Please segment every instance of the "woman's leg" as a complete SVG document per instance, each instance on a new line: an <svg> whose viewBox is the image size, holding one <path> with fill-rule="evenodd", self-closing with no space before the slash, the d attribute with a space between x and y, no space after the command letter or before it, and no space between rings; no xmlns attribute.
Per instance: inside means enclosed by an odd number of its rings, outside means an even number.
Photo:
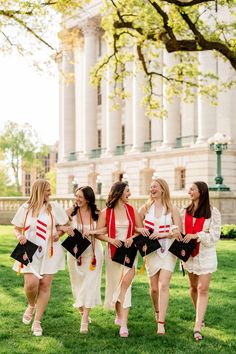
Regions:
<svg viewBox="0 0 236 354"><path fill-rule="evenodd" d="M197 301L198 295L198 282L199 276L192 273L188 273L190 288L190 296L192 300L195 310L196 310Z"/></svg>
<svg viewBox="0 0 236 354"><path fill-rule="evenodd" d="M123 306L125 298L126 293L129 287L130 286L135 275L135 269L134 267L128 271L122 280L119 298L120 302L120 309L118 305L118 307L120 311L121 323L121 327L127 327L128 317L129 312L129 308L124 308Z"/></svg>
<svg viewBox="0 0 236 354"><path fill-rule="evenodd" d="M26 310L23 315L22 322L25 324L30 324L33 314L35 308L35 304L37 299L39 284L39 279L34 275L30 273L25 273L24 276L24 290L28 301L28 305Z"/></svg>
<svg viewBox="0 0 236 354"><path fill-rule="evenodd" d="M42 278L39 282L39 288L37 301L36 306L35 322L36 321L40 322L41 320L41 318L46 308L50 297L52 280L53 279L53 275L50 275L48 274L43 276L43 280Z"/></svg>
<svg viewBox="0 0 236 354"><path fill-rule="evenodd" d="M198 297L197 295L196 310L196 318L194 331L201 331L202 323L204 320L204 318L206 311L208 303L209 290L209 286L211 278L211 274L206 274L202 275L199 275L197 291Z"/></svg>
<svg viewBox="0 0 236 354"><path fill-rule="evenodd" d="M159 308L158 304L159 292L158 281L159 283L159 272L153 276L149 278L150 284L150 294L152 301L155 313L155 318L158 323L159 317Z"/></svg>
<svg viewBox="0 0 236 354"><path fill-rule="evenodd" d="M81 319L80 333L85 334L89 333L88 332L89 318L89 316L90 308L83 307L83 311Z"/></svg>
<svg viewBox="0 0 236 354"><path fill-rule="evenodd" d="M161 269L159 275L159 311L158 330L158 334L163 334L165 333L165 329L164 327L166 314L168 306L169 298L169 286L172 274L173 273L169 271L164 269Z"/></svg>

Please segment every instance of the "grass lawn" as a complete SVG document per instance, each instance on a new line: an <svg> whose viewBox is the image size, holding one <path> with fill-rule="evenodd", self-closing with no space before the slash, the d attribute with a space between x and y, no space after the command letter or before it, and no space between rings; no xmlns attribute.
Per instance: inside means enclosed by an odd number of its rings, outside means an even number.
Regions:
<svg viewBox="0 0 236 354"><path fill-rule="evenodd" d="M56 275L53 283L51 298L42 322L44 333L42 337L33 337L29 327L21 323L21 318L26 306L26 302L23 290L23 276L18 277L11 269L13 262L9 255L17 242L12 235L12 226L0 226L0 353L22 354L29 353L48 353L52 354L85 353L172 353L210 353L236 353L235 329L236 303L236 276L235 272L236 244L235 240L222 240L218 245L218 257L219 269L212 277L209 305L205 320L206 326L203 331L204 339L200 342L193 342L194 311L189 297L187 276L183 277L177 266L171 282L169 309L166 320L166 335L158 337L149 293L148 280L146 274L136 276L133 286L132 308L130 313L129 322L130 337L126 339L118 337L118 329L114 324L114 316L112 312L105 310L100 306L91 311L92 323L89 328L89 334L85 336L79 334L80 318L78 312L72 306L72 299L68 271L60 272ZM103 297L105 284L103 277L102 288Z"/></svg>

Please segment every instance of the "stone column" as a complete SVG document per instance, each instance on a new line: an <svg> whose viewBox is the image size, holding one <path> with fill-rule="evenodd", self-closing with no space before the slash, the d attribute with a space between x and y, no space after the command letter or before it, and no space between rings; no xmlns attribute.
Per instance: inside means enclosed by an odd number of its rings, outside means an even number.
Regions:
<svg viewBox="0 0 236 354"><path fill-rule="evenodd" d="M105 155L109 156L114 154L117 145L121 145L121 112L120 101L118 97L111 98L114 93L113 92L114 81L113 76L113 72L112 68L108 68L107 72L106 91L106 113L105 111L106 117L106 148ZM114 105L118 102L119 108L114 110Z"/></svg>
<svg viewBox="0 0 236 354"><path fill-rule="evenodd" d="M59 130L59 138L60 146L59 161L67 160L70 152L75 152L75 93L74 70L74 56L73 47L68 45L63 48L60 69L61 73L60 86L60 104L59 113L60 117Z"/></svg>
<svg viewBox="0 0 236 354"><path fill-rule="evenodd" d="M76 128L75 130L76 142L75 140L77 154L79 154L83 153L83 145L84 141L83 130L83 101L84 95L83 90L84 82L83 84L84 74L84 55L83 42L82 37L81 37L76 44L75 49L74 47L75 67L75 120L75 124Z"/></svg>
<svg viewBox="0 0 236 354"><path fill-rule="evenodd" d="M83 155L87 158L90 154L92 149L97 148L97 88L92 87L90 80L90 72L92 68L95 64L97 59L97 34L99 29L92 23L87 22L82 29L84 36L84 69L83 92L84 95L83 100L83 134L84 138L83 143Z"/></svg>
<svg viewBox="0 0 236 354"><path fill-rule="evenodd" d="M134 69L133 90L133 141L132 152L137 152L142 151L144 145L144 141L148 140L148 134L149 120L145 113L145 108L142 103L144 95L144 90L146 83L144 77L144 75L136 65Z"/></svg>
<svg viewBox="0 0 236 354"><path fill-rule="evenodd" d="M217 126L216 125L216 120L217 108L211 104L209 98L199 95L198 98L198 136L196 144L206 144L209 137L213 136L216 131ZM199 55L200 67L200 71L204 73L213 72L215 75L217 72L217 60L212 53L208 52L200 52Z"/></svg>
<svg viewBox="0 0 236 354"><path fill-rule="evenodd" d="M125 100L124 105L124 121L125 135L125 139L126 151L131 149L131 148L133 141L133 119L132 121L133 113L133 96L132 98L133 90L133 84L134 76L133 78L134 73L133 68L134 70L134 65L132 62L128 62L127 64L126 62L126 70L131 74L124 81L124 89L128 96Z"/></svg>
<svg viewBox="0 0 236 354"><path fill-rule="evenodd" d="M176 139L180 134L180 98L176 96L170 101L168 101L166 93L167 87L167 83L168 82L164 81L163 88L163 104L164 108L167 112L167 117L163 121L163 142L162 146L170 148L176 146ZM163 59L163 63L166 65L163 71L166 76L168 76L168 71L171 67L177 63L177 59L176 59L174 54L171 54L164 50Z"/></svg>
<svg viewBox="0 0 236 354"><path fill-rule="evenodd" d="M198 134L197 127L197 116L198 118L197 111L197 99L194 100L194 102L188 103L184 102L184 100L182 97L181 104L181 130L180 134L181 140L181 146L188 146L194 144L197 137L197 132ZM197 90L196 93L197 95Z"/></svg>

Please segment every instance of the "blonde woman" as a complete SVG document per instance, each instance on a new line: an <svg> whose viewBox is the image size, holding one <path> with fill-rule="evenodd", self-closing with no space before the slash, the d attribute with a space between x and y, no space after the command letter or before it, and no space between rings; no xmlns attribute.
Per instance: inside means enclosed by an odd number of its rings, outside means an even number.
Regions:
<svg viewBox="0 0 236 354"><path fill-rule="evenodd" d="M141 207L139 213L146 229L151 229L152 233L149 237L152 239L158 239L162 247L146 256L146 268L150 283L150 293L155 313L155 317L158 324L157 333L159 335L165 334L165 320L169 298L169 285L176 262L176 257L168 251L169 248L175 238L180 240L182 237L180 232L182 231L182 226L180 214L178 210L171 202L169 188L167 183L163 178L158 178L153 180L150 187L150 196L148 202Z"/></svg>
<svg viewBox="0 0 236 354"><path fill-rule="evenodd" d="M80 333L87 334L89 330L89 324L90 320L89 316L90 310L96 306L101 304L101 294L100 290L101 286L101 279L103 256L103 249L100 241L93 236L96 234L96 224L99 215L99 211L95 203L95 195L93 189L89 186L84 186L76 189L75 193L76 201L74 207L68 209L67 213L71 221L71 226L60 226L59 229L73 237L74 233L72 229L76 229L80 231L84 237L86 237L91 241L91 245L84 251L81 257L79 257L78 262L68 251L67 256L72 292L74 300L74 307L79 309L81 316L81 320Z"/></svg>
<svg viewBox="0 0 236 354"><path fill-rule="evenodd" d="M56 203L49 202L51 191L50 184L45 180L39 179L33 184L29 200L20 207L17 212L12 221L14 228L14 233L20 244L24 244L29 240L38 245L38 249L34 255L31 263L26 266L16 261L13 268L17 272L21 271L24 275L24 289L28 301L28 305L23 315L22 322L27 325L31 323L34 312L35 315L32 327L33 336L41 336L43 331L41 325L41 319L46 308L50 297L50 293L53 276L58 271L64 269L65 265L64 252L60 242L58 242L59 234L56 229L56 225L63 225L68 222L68 218L64 210Z"/></svg>

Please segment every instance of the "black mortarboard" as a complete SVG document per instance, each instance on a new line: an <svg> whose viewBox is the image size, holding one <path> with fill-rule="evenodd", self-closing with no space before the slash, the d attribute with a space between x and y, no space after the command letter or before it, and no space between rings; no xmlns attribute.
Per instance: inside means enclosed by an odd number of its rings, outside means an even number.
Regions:
<svg viewBox="0 0 236 354"><path fill-rule="evenodd" d="M123 242L122 241L122 246L117 248L116 247L115 253L112 259L113 261L124 265L130 268L132 268L137 252L137 248L132 245L129 247L125 247L125 243Z"/></svg>
<svg viewBox="0 0 236 354"><path fill-rule="evenodd" d="M169 251L183 261L186 262L189 258L192 252L196 246L195 240L190 240L190 242L189 243L185 243L182 241L174 240L174 241L171 246L170 245ZM182 235L183 237L185 236L183 235Z"/></svg>
<svg viewBox="0 0 236 354"><path fill-rule="evenodd" d="M22 244L18 243L17 245L10 256L15 259L21 263L25 265L28 265L28 263L32 262L32 258L34 254L38 248L38 245L35 244L28 240L27 241L25 244Z"/></svg>
<svg viewBox="0 0 236 354"><path fill-rule="evenodd" d="M157 239L153 239L153 240L148 237L146 237L142 235L139 235L135 237L133 242L139 251L142 257L143 257L153 252L161 247L161 246L158 240Z"/></svg>
<svg viewBox="0 0 236 354"><path fill-rule="evenodd" d="M63 241L62 246L67 250L77 259L79 258L86 249L91 243L86 237L83 238L82 234L76 229L74 229L74 236L69 236Z"/></svg>

